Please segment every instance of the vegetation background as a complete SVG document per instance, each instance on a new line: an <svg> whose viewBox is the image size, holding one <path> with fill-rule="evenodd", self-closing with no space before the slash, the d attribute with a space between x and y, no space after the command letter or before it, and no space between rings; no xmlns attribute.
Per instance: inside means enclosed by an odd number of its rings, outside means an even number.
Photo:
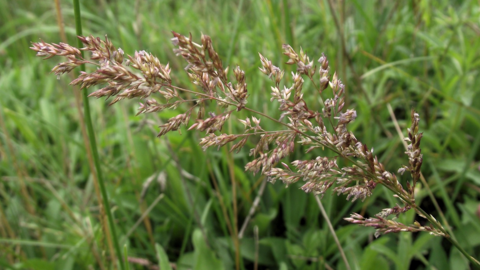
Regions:
<svg viewBox="0 0 480 270"><path fill-rule="evenodd" d="M353 0L349 1L317 0L163 1L81 0L83 34L103 37L106 33L116 46L131 54L136 50L150 51L165 63L170 61L177 84L192 87L182 69L186 63L172 54L171 30L199 39L201 33L210 35L226 66L240 65L245 71L250 95L249 105L275 116L279 115L275 104L268 103L271 83L259 71L258 51L289 72L281 47L285 42L317 59L323 51L347 87L348 107L355 107L359 115L353 127L356 137L373 148L388 170L395 171L408 160L388 109L390 105L405 135L411 108L420 112L424 160L423 173L443 213L437 212L424 186L418 190L417 202L437 218L443 214L461 245L476 258L480 257L479 195L480 191L480 91L480 1ZM262 185L264 178L244 172L244 166L250 159L247 149L235 155L225 149L201 151L198 134L184 131L157 139L158 125L177 112L135 116L138 102L128 100L110 108L104 100L90 100L103 172L116 223L118 240L129 260L128 269L155 269L163 249L175 269L234 269L236 256L242 269L346 269L313 196L303 193L296 184L286 188L280 183L266 185L257 210L239 241L237 236ZM48 72L60 59L41 60L29 49L31 41L61 42L55 1L0 0L0 217L0 269L110 269L116 267L95 190L94 180L89 167L73 90L68 75L58 79ZM400 233L373 238L374 229L349 224L342 219L354 211L371 216L397 203L386 189L378 188L365 202L347 202L344 197L329 193L322 200L352 269L468 269L468 264L446 240L426 234ZM69 44L76 45L72 2L61 1L61 12ZM231 132L240 131L240 123L230 122L224 127ZM398 218L405 223L421 219L409 213ZM263 121L266 129L278 128ZM298 149L297 157L305 156L303 149ZM313 90L310 104L317 103ZM325 153L313 152L311 157Z"/></svg>

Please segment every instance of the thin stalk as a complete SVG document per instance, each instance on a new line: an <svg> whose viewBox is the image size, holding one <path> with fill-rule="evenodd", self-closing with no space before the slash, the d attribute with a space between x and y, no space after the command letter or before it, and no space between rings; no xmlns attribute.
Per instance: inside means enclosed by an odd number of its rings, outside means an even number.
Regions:
<svg viewBox="0 0 480 270"><path fill-rule="evenodd" d="M450 236L439 222L432 216L427 213L422 209L418 207L415 210L419 213L420 213L426 217L429 222L435 225L438 229L442 231L445 235L444 237L460 251L469 261L478 267L479 265L480 267L480 262L476 259L467 253L456 240L451 237Z"/></svg>
<svg viewBox="0 0 480 270"><path fill-rule="evenodd" d="M267 182L267 181L265 178L262 182L257 195L253 202L248 214L248 216L246 217L244 222L238 235L238 239L242 239L247 226L255 212L260 202L262 196L264 192Z"/></svg>
<svg viewBox="0 0 480 270"><path fill-rule="evenodd" d="M94 188L96 197L99 203L100 211L100 221L102 229L105 235L108 248L111 254L115 252L114 251L111 236L108 226L99 186L97 176L96 174L92 174ZM85 146L89 145L89 139L83 114L82 109L82 98L80 92L81 91L78 86L73 86L73 90L75 99L75 105L77 112L79 116L79 123L82 136L83 140ZM59 29L61 38L64 43L68 43L67 37L66 37L60 5L60 0L55 0L55 5L57 16L57 22ZM89 169L93 172L95 171L95 166L93 160L93 155L90 147L86 147L86 152ZM68 73L72 81L75 79L75 75L72 73ZM102 262L100 261L98 262L103 270ZM96 258L99 256L94 253ZM105 248L101 246L100 249Z"/></svg>
<svg viewBox="0 0 480 270"><path fill-rule="evenodd" d="M324 217L330 231L338 248L342 258L345 264L345 267L349 270L351 269L349 265L349 263L344 252L340 242L338 238L327 214L324 208L320 198L316 195L315 194L315 199L318 205L322 215Z"/></svg>
<svg viewBox="0 0 480 270"><path fill-rule="evenodd" d="M96 173L102 195L103 202L107 216L110 229L111 230L112 238L116 253L119 259L120 269L124 270L125 268L124 261L120 258L122 258L122 254L117 237L116 230L113 218L103 177L101 169L99 160L99 156L94 133L93 126L91 118L90 109L87 91L83 91L83 97L85 120L87 127L89 138L90 145L93 155L96 171L91 173ZM74 5L74 9L76 32L77 36L82 36L81 13L80 9L79 0L73 0ZM85 71L85 65L81 65L79 70ZM79 48L83 46L80 40L77 40ZM116 262L115 258L113 258L112 262ZM82 58L83 56L83 50L82 52Z"/></svg>

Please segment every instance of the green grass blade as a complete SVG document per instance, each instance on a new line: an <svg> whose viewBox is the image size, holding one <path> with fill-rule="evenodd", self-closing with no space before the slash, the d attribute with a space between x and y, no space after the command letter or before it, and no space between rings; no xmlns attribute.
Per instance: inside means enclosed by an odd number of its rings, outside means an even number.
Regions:
<svg viewBox="0 0 480 270"><path fill-rule="evenodd" d="M117 236L116 229L114 221L109 202L108 196L105 185L100 164L95 135L91 118L89 102L88 95L87 91L83 91L83 97L85 120L87 128L91 150L93 155L96 172L91 172L97 174L97 179L98 179L103 201L104 206L112 236L113 244L117 254L118 260L120 264L120 269L125 269L124 263L122 259L122 254ZM75 22L77 35L82 36L81 12L79 2L79 0L74 0ZM83 45L80 40L77 40L78 46L82 47ZM85 72L85 66L83 63L80 69ZM83 51L82 54L83 57Z"/></svg>

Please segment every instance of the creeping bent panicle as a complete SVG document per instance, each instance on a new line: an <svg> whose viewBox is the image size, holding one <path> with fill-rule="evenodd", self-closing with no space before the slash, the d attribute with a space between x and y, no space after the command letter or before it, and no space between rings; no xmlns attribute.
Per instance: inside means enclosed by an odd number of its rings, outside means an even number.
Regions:
<svg viewBox="0 0 480 270"><path fill-rule="evenodd" d="M228 67L224 67L219 55L215 50L209 36L202 35L200 43L195 43L192 38L173 32L172 42L175 54L182 57L186 62L185 70L194 86L190 90L172 84L170 65L162 63L153 55L144 51L135 52L133 56L127 55L120 48L116 49L108 38L79 37L85 47L76 48L64 43L59 44L40 42L34 43L31 49L37 51L37 55L46 59L56 56L63 56L67 60L51 69L57 75L67 73L82 64L90 64L97 67L90 72L82 72L71 84L87 88L98 85L104 86L89 96L112 98L111 105L123 99L138 98L142 100L138 113L151 113L181 107L187 107L184 112L168 119L160 128L159 137L186 125L188 130L196 129L206 134L199 141L204 150L212 146L222 147L231 142L230 151L237 151L245 146L250 137L257 137L256 144L249 152L253 159L244 167L247 171L264 174L272 182L279 180L288 185L303 180L302 190L322 196L330 188L339 194L346 194L348 200L365 200L379 184L392 191L400 204L384 210L371 219L355 213L345 220L353 223L377 228L377 235L401 231L417 232L422 231L451 239L447 232L439 222L415 204L415 187L420 176L423 159L420 148L422 135L419 131L419 115L412 111L412 123L408 131L408 148L406 152L409 163L400 168L398 173L410 172L412 180L402 185L395 174L387 170L370 149L347 128L357 118L357 113L353 108L345 109L346 88L335 72L331 75L328 58L322 54L316 65L302 49L299 54L289 45L283 45L284 54L288 57L287 64L296 65L296 72L291 73L291 84L282 83L286 73L260 53L260 71L272 80L271 101L275 101L281 114L277 119L247 106L248 92L244 71L237 65L230 74ZM332 150L332 156L287 162L297 145L305 146L307 153L319 148ZM245 130L240 134L226 134L221 132L224 123L243 109L256 115L238 120ZM417 221L409 225L399 223L393 218L411 209L432 224L423 226ZM303 97L306 90L316 93L321 101L321 111L312 110ZM261 126L261 120L275 122L279 127L275 130L267 130ZM211 102L217 104L222 113L207 112ZM82 58L80 50L92 52L89 59ZM337 163L338 158L346 159L347 165L341 168ZM309 80L314 89L304 89L305 80ZM330 98L326 98L325 91L331 91Z"/></svg>

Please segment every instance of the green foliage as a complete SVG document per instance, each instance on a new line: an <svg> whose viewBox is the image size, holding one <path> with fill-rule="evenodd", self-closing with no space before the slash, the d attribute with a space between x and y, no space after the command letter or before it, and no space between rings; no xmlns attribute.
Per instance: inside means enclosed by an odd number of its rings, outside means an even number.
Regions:
<svg viewBox="0 0 480 270"><path fill-rule="evenodd" d="M280 66L287 59L281 56L281 44L287 43L314 56L324 52L345 83L350 103L357 109L358 117L353 125L356 136L373 148L390 171L396 171L407 159L387 107L391 105L401 128L409 127L409 113L412 108L420 113L424 160L423 173L458 241L473 257L480 258L480 249L478 220L480 115L479 70L479 5L474 1L354 1L333 6L341 31L336 27L328 1L107 1L81 1L83 33L101 37L107 34L114 43L131 55L135 50L148 50L180 71L185 63L172 53L170 30L185 34L209 34L226 65L239 65L245 70L250 95L249 105L277 118L280 113L268 103L271 83L259 73L258 51ZM236 250L240 250L240 268L252 270L255 264L273 269L347 269L314 199L292 184L287 190L280 184L267 184L256 213L248 224L238 247L232 238L235 221L239 230L252 205L263 179L243 171L250 158L245 150L233 155L227 151L201 150L196 134L185 131L157 139L158 125L177 113L165 111L158 115L135 116L137 104L131 101L109 108L104 100L90 100L101 163L121 245L128 246L128 257L145 259L163 269L168 259L180 269L234 269ZM31 41L61 42L53 3L46 1L0 1L0 81L0 246L0 269L67 269L108 268L113 265L89 166L69 77L48 75L52 65L37 59L29 49ZM423 234L404 233L373 238L373 229L349 225L341 219L353 211L372 216L396 201L384 201L386 190L378 189L364 202L349 203L344 197L325 195L323 202L352 269L431 269L467 269L468 262L444 239ZM69 44L75 44L73 9L70 3L62 3L62 14ZM424 188L417 193L417 203L436 216L440 216ZM176 84L190 87L186 74L177 71ZM227 123L224 128L232 132L240 130L236 123ZM411 215L400 219L408 223L422 218ZM321 149L310 152L311 157L329 154ZM347 55L343 54L339 32L343 33ZM143 269L141 265L130 260L129 269ZM309 104L318 104L313 95L305 98ZM296 158L306 155L299 149ZM270 130L275 127L262 122Z"/></svg>

